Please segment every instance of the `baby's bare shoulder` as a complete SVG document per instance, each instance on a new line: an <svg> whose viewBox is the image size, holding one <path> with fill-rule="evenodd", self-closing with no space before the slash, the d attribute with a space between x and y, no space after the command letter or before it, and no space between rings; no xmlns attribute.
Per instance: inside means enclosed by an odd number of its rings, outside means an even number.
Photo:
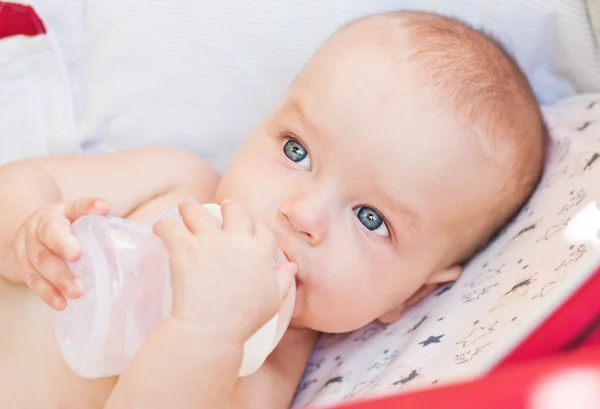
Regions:
<svg viewBox="0 0 600 409"><path fill-rule="evenodd" d="M231 398L231 409L239 409L261 407L277 409L287 409L290 405L295 391L318 336L317 332L311 330L290 328L286 333L278 346L258 372L248 377L239 379Z"/></svg>

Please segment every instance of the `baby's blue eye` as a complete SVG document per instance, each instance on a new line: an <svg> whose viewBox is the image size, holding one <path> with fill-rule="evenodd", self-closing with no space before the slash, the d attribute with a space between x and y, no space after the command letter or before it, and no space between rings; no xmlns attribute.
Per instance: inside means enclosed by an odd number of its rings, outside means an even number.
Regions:
<svg viewBox="0 0 600 409"><path fill-rule="evenodd" d="M374 209L370 207L365 206L355 208L355 213L362 224L369 230L381 235L389 236L389 232L382 216Z"/></svg>
<svg viewBox="0 0 600 409"><path fill-rule="evenodd" d="M305 147L297 141L293 139L290 139L285 142L283 149L284 153L287 158L305 168L310 171L311 167L310 158L307 151Z"/></svg>

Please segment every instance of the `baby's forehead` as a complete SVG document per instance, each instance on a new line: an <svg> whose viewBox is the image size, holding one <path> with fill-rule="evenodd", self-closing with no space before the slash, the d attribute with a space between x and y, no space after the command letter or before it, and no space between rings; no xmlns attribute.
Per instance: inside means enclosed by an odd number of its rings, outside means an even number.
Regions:
<svg viewBox="0 0 600 409"><path fill-rule="evenodd" d="M338 177L348 181L346 186L366 191L380 191L395 200L407 195L415 195L419 206L429 207L424 203L449 194L468 194L469 186L486 175L487 162L477 155L476 146L465 132L462 124L446 113L415 100L403 107L382 107L378 109L365 109L355 108L352 100L342 99L338 106L336 98L312 98L311 94L292 94L282 106L283 127L287 127L305 143L316 165L321 165L336 172Z"/></svg>
<svg viewBox="0 0 600 409"><path fill-rule="evenodd" d="M367 50L363 55L358 51L344 58L325 58L321 61L317 58L302 71L292 86L289 93L291 103L287 104L288 112L298 114L298 105L302 115L335 134L341 134L349 138L365 138L372 142L394 138L396 143L404 139L413 139L419 137L435 124L452 122L452 128L458 127L458 121L449 114L452 110L450 106L437 98L430 88L415 85L411 66L402 67L395 63L390 63L385 55L377 51Z"/></svg>
<svg viewBox="0 0 600 409"><path fill-rule="evenodd" d="M462 123L458 121L447 111L440 109L416 91L406 90L391 101L384 99L369 100L373 95L364 96L358 88L348 88L341 93L329 92L323 87L318 89L292 93L282 106L281 112L287 121L291 122L297 128L301 138L309 138L332 155L340 155L340 159L362 164L375 163L385 164L384 169L389 170L399 164L405 169L420 170L432 160L441 165L467 154L465 150L469 146ZM376 172L381 172L380 167L369 166Z"/></svg>
<svg viewBox="0 0 600 409"><path fill-rule="evenodd" d="M430 112L423 106L408 113L388 109L347 111L352 102L344 101L341 109L332 102L328 104L318 99L292 97L281 106L282 126L298 136L305 143L316 165L334 170L357 186L378 189L393 197L398 197L409 190L438 189L437 183L444 177L460 176L467 168L471 173L473 152L465 142L461 126L448 116Z"/></svg>
<svg viewBox="0 0 600 409"><path fill-rule="evenodd" d="M317 135L321 145L326 146L330 154L351 174L359 172L371 178L385 180L391 177L401 181L418 180L426 174L434 181L439 181L442 175L456 175L477 172L483 161L477 160L476 139L467 133L468 126L457 116L453 104L440 98L433 88L423 86L421 81L414 81L415 75L423 79L424 72L415 73L416 65L403 61L401 57L390 58L390 50L367 41L355 50L349 46L354 42L362 42L349 36L342 45L325 46L309 63L291 87L288 100L284 106L289 114L301 120L310 135ZM397 188L395 184L387 183L392 191Z"/></svg>

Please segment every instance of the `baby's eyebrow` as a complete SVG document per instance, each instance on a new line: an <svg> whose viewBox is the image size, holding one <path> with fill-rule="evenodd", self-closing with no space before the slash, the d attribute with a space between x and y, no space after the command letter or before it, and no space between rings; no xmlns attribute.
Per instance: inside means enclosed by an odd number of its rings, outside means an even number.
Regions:
<svg viewBox="0 0 600 409"><path fill-rule="evenodd" d="M382 192L386 206L401 222L409 231L413 231L417 230L420 220L419 214L414 209L402 202L393 197L383 189Z"/></svg>
<svg viewBox="0 0 600 409"><path fill-rule="evenodd" d="M319 127L306 115L305 111L302 106L302 103L298 99L294 98L287 104L286 110L292 115L298 118L301 124L310 131L311 134L315 136L320 136L321 134Z"/></svg>

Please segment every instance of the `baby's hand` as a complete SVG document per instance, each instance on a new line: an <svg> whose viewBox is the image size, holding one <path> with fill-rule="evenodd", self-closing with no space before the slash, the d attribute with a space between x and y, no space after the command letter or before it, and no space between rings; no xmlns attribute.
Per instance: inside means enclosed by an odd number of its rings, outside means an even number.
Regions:
<svg viewBox="0 0 600 409"><path fill-rule="evenodd" d="M71 233L71 223L83 216L89 214L97 214L106 215L109 211L109 205L105 202L98 199L86 198L67 203L53 203L40 208L27 218L16 231L12 239L7 258L9 279L17 283L24 282L36 293L41 297L43 301L55 310L61 310L65 308L67 302L66 297L72 299L81 296L83 289L83 285L69 269L65 261L76 262L81 255L80 243Z"/></svg>
<svg viewBox="0 0 600 409"><path fill-rule="evenodd" d="M183 222L175 219L163 219L156 224L154 230L163 240L170 253L171 276L173 287L173 305L172 316L205 331L209 331L242 343L247 339L279 310L283 300L294 280L297 265L287 262L275 267L276 245L273 234L263 225L252 220L240 205L229 201L222 204L223 227L196 202L187 202L179 206Z"/></svg>

